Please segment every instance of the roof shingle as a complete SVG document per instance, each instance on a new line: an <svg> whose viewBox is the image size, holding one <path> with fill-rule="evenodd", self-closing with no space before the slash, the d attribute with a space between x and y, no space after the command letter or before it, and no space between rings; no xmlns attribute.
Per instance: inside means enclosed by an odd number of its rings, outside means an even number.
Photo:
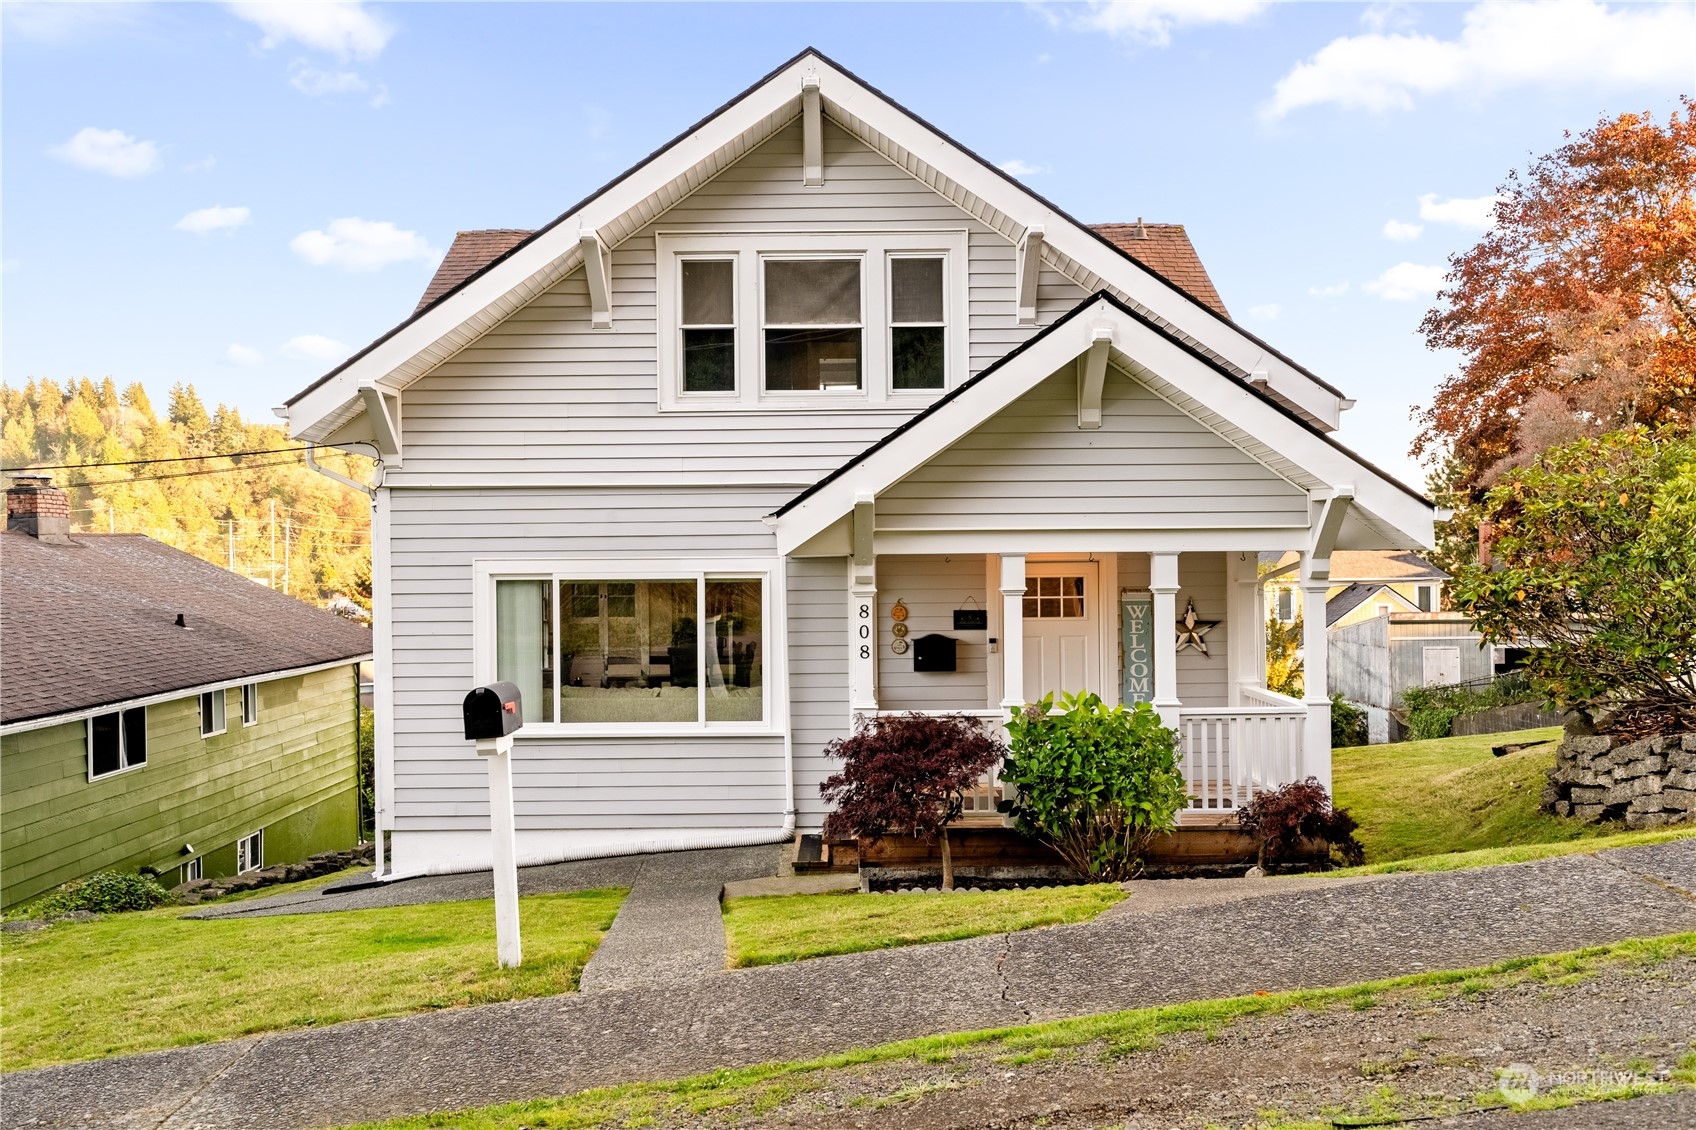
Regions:
<svg viewBox="0 0 1696 1130"><path fill-rule="evenodd" d="M1090 225L1091 229L1106 238L1116 247L1177 286L1198 301L1229 320L1230 315L1195 250L1182 224L1138 223L1110 223Z"/></svg>
<svg viewBox="0 0 1696 1130"><path fill-rule="evenodd" d="M206 685L343 660L353 662L372 653L371 632L365 628L141 535L77 535L69 545L46 544L23 532L0 533L0 723L20 722ZM175 625L180 613L188 629Z"/></svg>
<svg viewBox="0 0 1696 1130"><path fill-rule="evenodd" d="M533 234L532 230L514 229L485 229L458 232L448 252L432 277L414 312L424 309L465 280Z"/></svg>

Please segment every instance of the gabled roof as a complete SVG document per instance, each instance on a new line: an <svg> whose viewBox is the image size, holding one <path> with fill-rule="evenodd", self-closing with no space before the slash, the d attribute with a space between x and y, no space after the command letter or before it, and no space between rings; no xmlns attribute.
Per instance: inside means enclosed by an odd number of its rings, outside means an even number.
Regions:
<svg viewBox="0 0 1696 1130"><path fill-rule="evenodd" d="M1329 598L1325 607L1327 627L1332 626L1357 608L1381 594L1386 594L1406 610L1417 611L1415 606L1386 584L1353 583Z"/></svg>
<svg viewBox="0 0 1696 1130"><path fill-rule="evenodd" d="M1262 373L1270 393L1325 428L1334 428L1345 402L1340 392L1231 320L812 48L805 50L628 171L498 257L287 402L292 435L321 442L362 411L361 383L396 394L582 265L581 239L587 232L608 249L614 247L799 116L804 82L817 82L823 110L828 119L1009 240L1018 241L1033 227L1044 228L1043 259L1086 289L1108 291L1146 316L1159 331L1209 355L1239 379Z"/></svg>
<svg viewBox="0 0 1696 1130"><path fill-rule="evenodd" d="M0 724L61 715L174 691L341 661L368 659L372 649L370 630L141 535L76 535L70 545L48 544L20 531L0 533ZM180 613L187 628L175 626Z"/></svg>
<svg viewBox="0 0 1696 1130"><path fill-rule="evenodd" d="M1163 276L1197 300L1228 318L1227 311L1182 224L1145 224L1140 220L1135 224L1119 223L1090 225L1126 254ZM533 231L518 229L487 229L458 232L452 246L428 284L414 312L423 310L531 235Z"/></svg>
<svg viewBox="0 0 1696 1130"><path fill-rule="evenodd" d="M1149 318L1111 294L1099 291L973 378L943 396L779 508L767 520L778 528L779 552L790 553L851 509L860 494L875 495L929 460L1089 349L1100 332L1111 334L1110 363L1148 383L1152 389L1279 473L1322 497L1347 487L1354 497L1347 522L1393 544L1431 544L1435 506L1427 498L1347 448L1253 384L1239 381L1207 354L1167 335Z"/></svg>

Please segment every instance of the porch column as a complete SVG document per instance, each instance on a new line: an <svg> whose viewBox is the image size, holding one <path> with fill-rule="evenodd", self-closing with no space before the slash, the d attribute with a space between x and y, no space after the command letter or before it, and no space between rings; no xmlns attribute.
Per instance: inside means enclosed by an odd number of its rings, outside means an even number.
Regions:
<svg viewBox="0 0 1696 1130"><path fill-rule="evenodd" d="M1329 561L1304 554L1301 569L1301 585L1303 597L1303 638L1304 702L1307 713L1303 742L1303 774L1318 778L1328 792L1331 787L1331 707L1328 689L1328 633L1326 623L1326 600L1329 587Z"/></svg>
<svg viewBox="0 0 1696 1130"><path fill-rule="evenodd" d="M853 553L849 563L850 704L851 714L872 714L878 710L876 665L878 638L876 571L873 534L875 523L874 501L869 494L857 497L853 515Z"/></svg>
<svg viewBox="0 0 1696 1130"><path fill-rule="evenodd" d="M1005 710L1024 706L1023 599L1027 585L1025 556L1002 554L1001 559L1000 591L1002 598L1002 630L1001 651L1003 663L1003 694L1001 705Z"/></svg>
<svg viewBox="0 0 1696 1130"><path fill-rule="evenodd" d="M1166 727L1178 727L1180 702L1177 689L1176 668L1176 618L1175 598L1179 589L1178 554L1155 554L1150 557L1150 589L1153 595L1153 623L1152 634L1154 669L1154 693L1152 703Z"/></svg>
<svg viewBox="0 0 1696 1130"><path fill-rule="evenodd" d="M1226 627L1228 634L1228 677L1230 685L1230 705L1238 707L1245 706L1244 689L1264 687L1265 677L1264 617L1261 613L1262 603L1257 551L1240 551L1226 554L1229 587L1227 601Z"/></svg>

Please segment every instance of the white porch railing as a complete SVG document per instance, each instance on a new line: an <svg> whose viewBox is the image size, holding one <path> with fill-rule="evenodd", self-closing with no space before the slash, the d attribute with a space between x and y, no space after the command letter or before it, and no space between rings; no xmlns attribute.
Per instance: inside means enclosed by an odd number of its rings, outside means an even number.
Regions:
<svg viewBox="0 0 1696 1130"><path fill-rule="evenodd" d="M1181 768L1190 798L1189 814L1198 815L1234 815L1235 810L1247 805L1254 795L1297 779L1302 768L1302 746L1307 714L1297 703L1296 708L1263 706L1222 709L1181 709L1179 716Z"/></svg>

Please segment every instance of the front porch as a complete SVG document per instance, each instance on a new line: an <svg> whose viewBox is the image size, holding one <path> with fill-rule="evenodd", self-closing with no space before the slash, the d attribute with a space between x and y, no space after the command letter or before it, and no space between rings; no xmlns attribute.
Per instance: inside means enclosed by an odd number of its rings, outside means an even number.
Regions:
<svg viewBox="0 0 1696 1130"><path fill-rule="evenodd" d="M964 713L998 726L1014 711L1051 693L1093 691L1109 704L1148 701L1180 736L1180 764L1191 800L1179 820L1183 829L1235 824L1236 812L1257 793L1313 775L1330 786L1329 701L1297 701L1264 688L1264 611L1257 550L1236 551L911 554L881 555L854 569L850 607L852 704L855 714ZM990 775L968 799L964 826L1000 826L1001 783Z"/></svg>

